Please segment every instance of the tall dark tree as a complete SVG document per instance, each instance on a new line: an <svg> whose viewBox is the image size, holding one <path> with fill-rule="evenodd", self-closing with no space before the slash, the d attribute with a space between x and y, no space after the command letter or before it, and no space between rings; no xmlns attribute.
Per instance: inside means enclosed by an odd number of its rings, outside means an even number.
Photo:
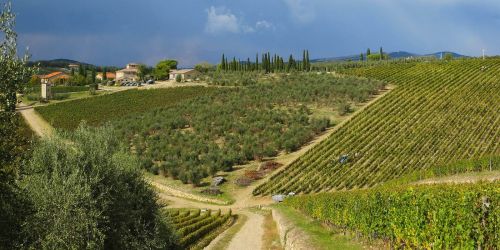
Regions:
<svg viewBox="0 0 500 250"><path fill-rule="evenodd" d="M384 56L383 55L383 49L381 46L379 52L380 56L380 60L382 60Z"/></svg>
<svg viewBox="0 0 500 250"><path fill-rule="evenodd" d="M304 51L305 55L304 66L304 71L309 71L309 64L308 51L306 50Z"/></svg>
<svg viewBox="0 0 500 250"><path fill-rule="evenodd" d="M92 68L91 73L91 79L92 83L96 83L96 72L95 68Z"/></svg>
<svg viewBox="0 0 500 250"><path fill-rule="evenodd" d="M226 61L225 56L226 55L222 54L222 57L220 66L221 70L226 70Z"/></svg>
<svg viewBox="0 0 500 250"><path fill-rule="evenodd" d="M86 71L84 66L80 64L79 67L79 74L80 76L84 76L85 78L86 74Z"/></svg>
<svg viewBox="0 0 500 250"><path fill-rule="evenodd" d="M362 52L360 55L360 61L364 61L364 55Z"/></svg>
<svg viewBox="0 0 500 250"><path fill-rule="evenodd" d="M259 70L259 56L257 52L256 57L256 63L255 61L256 70Z"/></svg>
<svg viewBox="0 0 500 250"><path fill-rule="evenodd" d="M287 71L288 72L289 72L295 69L295 62L292 54L291 53L288 60Z"/></svg>
<svg viewBox="0 0 500 250"><path fill-rule="evenodd" d="M303 71L304 71L306 70L305 66L306 66L307 59L306 58L306 50L303 50L303 55L302 64L302 68L299 69Z"/></svg>
<svg viewBox="0 0 500 250"><path fill-rule="evenodd" d="M367 57L371 55L371 51L370 48L368 48L366 53Z"/></svg>
<svg viewBox="0 0 500 250"><path fill-rule="evenodd" d="M103 80L107 80L107 71L106 67L103 67L102 78Z"/></svg>

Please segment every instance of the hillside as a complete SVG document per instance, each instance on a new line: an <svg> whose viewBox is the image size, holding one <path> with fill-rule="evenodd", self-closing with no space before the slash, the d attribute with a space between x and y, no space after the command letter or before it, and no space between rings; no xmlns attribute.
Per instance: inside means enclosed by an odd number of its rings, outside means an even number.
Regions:
<svg viewBox="0 0 500 250"><path fill-rule="evenodd" d="M329 137L254 191L255 195L265 195L278 193L297 192L307 193L366 187L370 187L412 172L455 160L500 154L500 96L498 90L500 86L500 59L482 60L471 59L447 62L417 63L404 63L392 64L345 70L344 74L368 77L387 81L398 86L394 90L348 122ZM340 161L341 156L347 156L344 162Z"/></svg>

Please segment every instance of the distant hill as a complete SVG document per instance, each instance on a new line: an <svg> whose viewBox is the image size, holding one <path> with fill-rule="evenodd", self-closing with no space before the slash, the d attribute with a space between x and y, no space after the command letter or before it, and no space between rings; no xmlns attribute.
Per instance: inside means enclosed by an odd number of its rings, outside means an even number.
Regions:
<svg viewBox="0 0 500 250"><path fill-rule="evenodd" d="M61 68L67 68L69 64L74 64L83 65L89 67L95 67L94 65L77 61L68 59L54 59L52 60L48 60L30 61L28 64L29 66L38 65L41 67Z"/></svg>
<svg viewBox="0 0 500 250"><path fill-rule="evenodd" d="M422 55L404 51L398 51L396 52L390 52L389 55L391 59L395 59L411 57L425 57L434 56L438 58L440 58L442 54L451 53L454 58L468 57L454 52L448 52L446 51L429 54ZM347 61L359 61L360 57L359 53L358 55L353 55L336 57L322 58L311 60L311 62L326 62Z"/></svg>
<svg viewBox="0 0 500 250"><path fill-rule="evenodd" d="M28 66L31 66L38 65L40 70L39 69L39 74L47 74L56 71L61 71L69 73L69 69L68 65L72 64L83 65L85 68L90 69L94 68L98 71L102 71L102 67L100 66L93 65L88 63L80 62L75 60L65 59L55 59L51 60L44 60L32 61L28 62ZM114 71L118 70L118 68L113 66L106 66L107 70L110 71Z"/></svg>
<svg viewBox="0 0 500 250"><path fill-rule="evenodd" d="M444 58L444 55L448 53L452 54L454 58L459 58L466 57L468 56L463 55L453 52L445 51L441 51L443 52L438 52L431 54L423 55L426 56L434 56L438 58L441 58L441 54Z"/></svg>

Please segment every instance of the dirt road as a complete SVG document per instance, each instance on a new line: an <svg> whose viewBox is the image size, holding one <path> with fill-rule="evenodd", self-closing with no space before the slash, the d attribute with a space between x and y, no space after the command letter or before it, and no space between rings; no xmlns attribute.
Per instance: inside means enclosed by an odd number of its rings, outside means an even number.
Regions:
<svg viewBox="0 0 500 250"><path fill-rule="evenodd" d="M37 135L41 137L48 136L50 136L54 131L53 127L39 115L35 112L34 108L21 103L17 109L18 113L19 111L26 121L26 122Z"/></svg>
<svg viewBox="0 0 500 250"><path fill-rule="evenodd" d="M249 211L243 210L240 212L248 218L246 222L237 234L233 238L230 242L227 249L250 250L258 250L262 248L262 239L264 231L263 228L264 216Z"/></svg>

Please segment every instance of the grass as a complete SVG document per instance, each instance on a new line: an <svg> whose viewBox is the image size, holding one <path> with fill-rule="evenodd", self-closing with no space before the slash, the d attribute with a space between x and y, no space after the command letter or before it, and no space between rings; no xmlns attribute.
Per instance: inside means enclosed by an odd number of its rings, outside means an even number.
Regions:
<svg viewBox="0 0 500 250"><path fill-rule="evenodd" d="M109 121L118 119L133 114L147 112L156 109L170 107L184 100L208 93L212 89L201 87L185 87L181 88L158 89L142 90L133 89L106 95L97 96L93 98L87 98L34 108L55 128L67 129L71 130L76 128L84 119L88 125L95 126L102 125Z"/></svg>
<svg viewBox="0 0 500 250"><path fill-rule="evenodd" d="M214 250L218 250L227 249L228 246L231 241L234 237L240 230L248 219L245 215L239 214L238 214L236 218L236 221L230 228L226 230L224 234L219 241L216 242L213 247Z"/></svg>
<svg viewBox="0 0 500 250"><path fill-rule="evenodd" d="M230 196L231 195L222 188L220 189L224 192L220 195L215 196L211 195L207 195L200 192L209 187L210 184L206 186L200 187L195 187L190 184L184 184L179 180L175 180L169 177L164 177L160 175L154 175L149 172L145 171L144 173L145 177L150 179L155 182L186 193L201 197L208 198L216 200L219 200L228 204L234 203L234 199ZM210 182L210 177L206 177L204 182ZM226 183L221 186L227 185Z"/></svg>
<svg viewBox="0 0 500 250"><path fill-rule="evenodd" d="M282 250L284 249L281 245L277 226L274 220L270 211L266 211L268 212L264 215L264 223L263 228L264 226L263 245L263 249L270 250Z"/></svg>
<svg viewBox="0 0 500 250"><path fill-rule="evenodd" d="M364 249L363 244L359 243L347 236L337 234L322 226L320 222L313 220L309 218L297 211L292 208L281 205L276 205L275 208L279 210L282 214L290 220L294 222L295 226L305 232L310 238L315 249L330 250L353 250Z"/></svg>

